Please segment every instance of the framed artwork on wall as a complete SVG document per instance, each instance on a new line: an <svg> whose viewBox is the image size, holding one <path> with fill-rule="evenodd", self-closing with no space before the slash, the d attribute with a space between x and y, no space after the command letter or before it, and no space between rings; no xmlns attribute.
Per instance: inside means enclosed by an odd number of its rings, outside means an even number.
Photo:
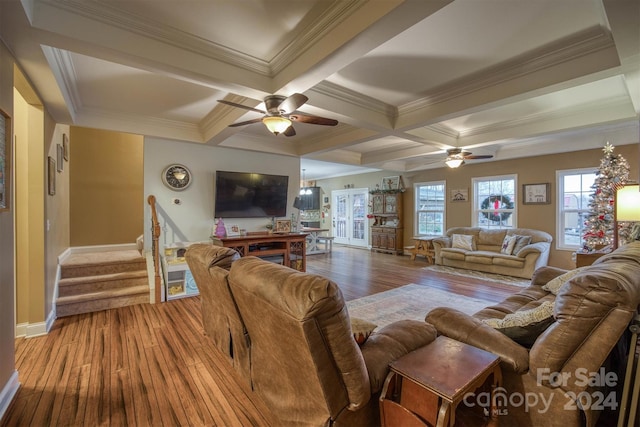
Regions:
<svg viewBox="0 0 640 427"><path fill-rule="evenodd" d="M11 185L10 179L11 175L11 161L12 157L11 150L11 121L9 116L4 111L0 110L0 212L10 210L10 204L9 197Z"/></svg>
<svg viewBox="0 0 640 427"><path fill-rule="evenodd" d="M523 184L523 204L550 204L550 183L540 183L538 184Z"/></svg>
<svg viewBox="0 0 640 427"><path fill-rule="evenodd" d="M48 159L48 194L52 196L56 194L56 161L53 157L49 156Z"/></svg>
<svg viewBox="0 0 640 427"><path fill-rule="evenodd" d="M69 141L68 137L66 133L63 133L63 144L62 142L63 150L63 157L65 161L68 161L69 159Z"/></svg>
<svg viewBox="0 0 640 427"><path fill-rule="evenodd" d="M57 144L56 148L57 150L56 154L57 154L56 159L57 167L57 171L61 173L64 169L64 158L63 147L61 144Z"/></svg>
<svg viewBox="0 0 640 427"><path fill-rule="evenodd" d="M467 202L468 200L468 189L464 188L466 189L452 189L451 192L451 196L450 201L453 202Z"/></svg>
<svg viewBox="0 0 640 427"><path fill-rule="evenodd" d="M385 190L399 190L400 188L400 176L391 176L387 177L382 178L382 189Z"/></svg>

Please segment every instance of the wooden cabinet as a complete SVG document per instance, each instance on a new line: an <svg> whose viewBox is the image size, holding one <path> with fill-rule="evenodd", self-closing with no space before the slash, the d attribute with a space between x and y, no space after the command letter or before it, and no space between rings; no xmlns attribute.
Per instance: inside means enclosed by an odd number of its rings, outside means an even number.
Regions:
<svg viewBox="0 0 640 427"><path fill-rule="evenodd" d="M402 199L403 192L398 191L372 192L372 214L375 220L371 228L371 242L372 250L396 254L402 254L403 250Z"/></svg>
<svg viewBox="0 0 640 427"><path fill-rule="evenodd" d="M246 236L229 237L220 239L212 236L213 244L231 248L237 251L242 257L247 256L254 256L262 258L268 261L275 262L303 272L306 271L306 251L305 249L307 233L278 233L268 234L264 233L262 234L250 234Z"/></svg>

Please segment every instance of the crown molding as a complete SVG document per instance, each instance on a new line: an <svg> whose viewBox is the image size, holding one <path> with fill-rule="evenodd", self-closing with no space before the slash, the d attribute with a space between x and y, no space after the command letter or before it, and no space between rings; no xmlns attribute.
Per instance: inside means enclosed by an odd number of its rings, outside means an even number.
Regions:
<svg viewBox="0 0 640 427"><path fill-rule="evenodd" d="M312 93L314 92L344 103L350 104L363 109L392 118L397 117L397 111L396 107L374 98L363 95L360 93L328 81L323 81L307 91Z"/></svg>
<svg viewBox="0 0 640 427"><path fill-rule="evenodd" d="M70 53L67 51L48 46L42 46L42 49L57 82L64 99L70 107L70 113L73 118L80 112L83 106L79 90L76 84L77 78Z"/></svg>
<svg viewBox="0 0 640 427"><path fill-rule="evenodd" d="M594 27L521 55L517 57L438 87L423 94L423 98L401 105L398 110L400 115L410 114L433 105L471 94L519 78L526 77L554 66L568 62L584 56L616 47L611 34L601 27Z"/></svg>

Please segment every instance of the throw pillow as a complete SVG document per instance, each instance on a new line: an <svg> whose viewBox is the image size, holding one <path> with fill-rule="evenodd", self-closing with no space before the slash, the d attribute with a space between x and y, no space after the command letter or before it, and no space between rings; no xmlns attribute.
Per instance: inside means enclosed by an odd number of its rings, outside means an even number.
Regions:
<svg viewBox="0 0 640 427"><path fill-rule="evenodd" d="M513 251L513 249L516 243L516 236L512 236L506 235L503 240L500 252L507 255L511 255Z"/></svg>
<svg viewBox="0 0 640 427"><path fill-rule="evenodd" d="M471 251L475 250L475 236L471 235L453 234L452 239L452 247Z"/></svg>
<svg viewBox="0 0 640 427"><path fill-rule="evenodd" d="M520 250L531 243L531 236L514 235L515 238L516 236L516 242L513 248L512 253L512 254L517 255Z"/></svg>
<svg viewBox="0 0 640 427"><path fill-rule="evenodd" d="M507 314L503 319L484 319L483 322L504 334L516 342L524 346L531 347L539 335L543 332L554 322L553 313L554 301L546 301L537 307L527 310L522 310Z"/></svg>
<svg viewBox="0 0 640 427"><path fill-rule="evenodd" d="M351 327L354 338L358 345L362 346L366 341L373 331L377 326L377 325L373 323L366 320L353 317L351 317Z"/></svg>
<svg viewBox="0 0 640 427"><path fill-rule="evenodd" d="M579 273L583 270L589 266L584 266L569 271L556 277L548 282L544 285L542 287L543 290L553 293L555 295L557 295L562 285L568 281Z"/></svg>

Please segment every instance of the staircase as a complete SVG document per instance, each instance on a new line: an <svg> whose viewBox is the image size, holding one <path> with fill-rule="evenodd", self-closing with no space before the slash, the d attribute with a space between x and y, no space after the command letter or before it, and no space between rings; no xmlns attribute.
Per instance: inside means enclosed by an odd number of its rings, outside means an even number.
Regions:
<svg viewBox="0 0 640 427"><path fill-rule="evenodd" d="M98 311L130 305L145 303L150 303L150 292L146 261L137 250L120 250L116 251L81 253L72 254L61 263L61 276L58 287L58 297L56 301L56 312L58 317Z"/></svg>

